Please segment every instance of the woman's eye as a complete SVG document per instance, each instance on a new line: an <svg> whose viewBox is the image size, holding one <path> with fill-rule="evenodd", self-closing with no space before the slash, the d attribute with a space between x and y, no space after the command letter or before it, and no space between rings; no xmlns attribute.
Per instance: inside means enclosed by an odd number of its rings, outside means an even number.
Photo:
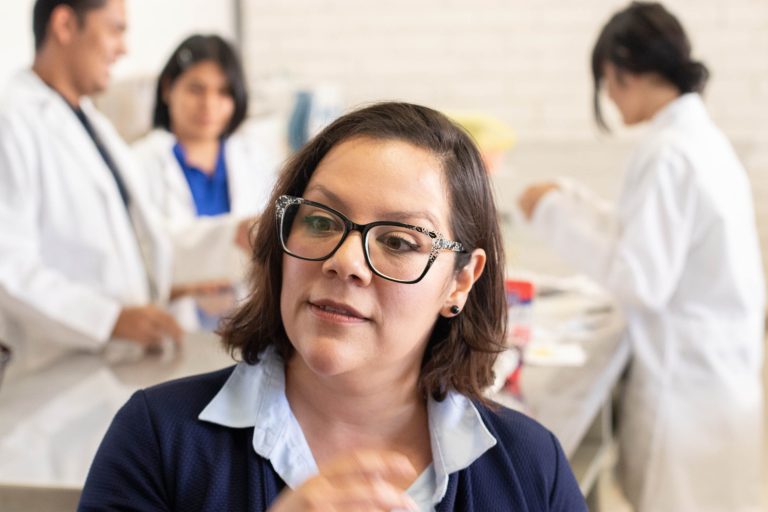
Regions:
<svg viewBox="0 0 768 512"><path fill-rule="evenodd" d="M404 236L401 234L387 234L379 237L378 239L379 243L389 250L395 252L417 252L420 250L420 246L416 241L409 237Z"/></svg>
<svg viewBox="0 0 768 512"><path fill-rule="evenodd" d="M341 226L333 219L329 217L319 215L305 216L303 223L308 230L315 233L326 233L339 231Z"/></svg>
<svg viewBox="0 0 768 512"><path fill-rule="evenodd" d="M200 84L194 83L188 85L187 89L190 93L195 94L202 94L204 91L204 89Z"/></svg>

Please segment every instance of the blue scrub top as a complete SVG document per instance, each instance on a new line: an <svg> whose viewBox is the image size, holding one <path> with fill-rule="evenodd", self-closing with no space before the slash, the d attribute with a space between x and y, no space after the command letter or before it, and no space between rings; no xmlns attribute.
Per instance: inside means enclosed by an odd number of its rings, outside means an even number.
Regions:
<svg viewBox="0 0 768 512"><path fill-rule="evenodd" d="M220 146L214 173L210 176L201 170L189 164L186 159L182 146L178 142L174 145L173 152L182 169L193 198L198 216L214 216L230 212L230 201L228 187L228 179L225 158L225 141L221 140Z"/></svg>

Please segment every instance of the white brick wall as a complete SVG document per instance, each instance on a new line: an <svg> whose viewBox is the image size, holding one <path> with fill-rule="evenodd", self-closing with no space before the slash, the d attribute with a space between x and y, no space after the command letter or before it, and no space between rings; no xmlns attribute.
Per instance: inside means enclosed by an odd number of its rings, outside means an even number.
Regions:
<svg viewBox="0 0 768 512"><path fill-rule="evenodd" d="M621 129L614 138L605 139L597 135L591 115L591 80L589 74L589 56L598 30L611 14L628 2L609 0L387 0L243 0L246 25L245 53L247 68L255 86L256 98L263 108L287 109L290 99L285 89L320 82L337 83L342 89L347 106L382 99L403 99L442 108L479 110L491 113L513 125L519 134L519 155L559 152L578 156L579 142L589 149L577 168L599 169L581 176L599 189L611 191L621 172L614 168L617 150L628 146L634 134ZM765 261L768 268L768 0L671 0L665 3L682 20L692 39L696 56L704 60L713 72L706 97L712 116L732 139L753 179ZM514 173L498 179L515 181L552 173L552 169L514 167ZM522 158L527 162L537 162L537 158ZM533 165L554 164L552 160Z"/></svg>
<svg viewBox="0 0 768 512"><path fill-rule="evenodd" d="M116 79L132 79L137 76L157 74L171 52L184 37L195 31L217 32L227 37L234 37L233 0L126 0L126 7L129 29L127 35L128 54L117 62L114 75ZM32 13L35 0L1 0L0 5L0 87L21 68L30 67L34 53L34 47L32 31Z"/></svg>

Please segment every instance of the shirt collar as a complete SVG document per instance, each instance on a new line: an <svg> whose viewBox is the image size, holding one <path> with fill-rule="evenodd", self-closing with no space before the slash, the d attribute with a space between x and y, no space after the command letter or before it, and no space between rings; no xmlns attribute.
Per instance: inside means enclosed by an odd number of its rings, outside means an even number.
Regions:
<svg viewBox="0 0 768 512"><path fill-rule="evenodd" d="M672 101L655 114L651 121L651 127L660 128L672 124L676 120L684 113L695 113L695 115L706 117L706 109L699 93L685 93Z"/></svg>
<svg viewBox="0 0 768 512"><path fill-rule="evenodd" d="M284 363L274 349L270 348L260 355L260 364L252 365L242 362L238 364L220 391L197 417L201 420L232 428L254 427L252 445L256 453L269 461L282 480L291 488L295 488L318 472L315 462L300 426L291 410L285 394Z"/></svg>
<svg viewBox="0 0 768 512"><path fill-rule="evenodd" d="M257 454L270 461L275 470L290 488L296 488L305 480L319 472L301 428L291 410L285 394L284 362L272 347L261 354L259 364L253 365L239 363L222 388L198 416L200 420L232 428L254 427L253 447ZM438 402L430 397L428 401L428 416L433 463L436 478L435 503L439 502L445 494L450 474L467 467L498 442L485 426L472 400L454 391L449 391L445 400Z"/></svg>
<svg viewBox="0 0 768 512"><path fill-rule="evenodd" d="M443 401L439 402L430 397L428 401L428 415L433 463L436 475L436 503L440 501L447 491L448 476L469 466L489 449L496 445L496 440L488 430L471 400L456 391L450 390Z"/></svg>

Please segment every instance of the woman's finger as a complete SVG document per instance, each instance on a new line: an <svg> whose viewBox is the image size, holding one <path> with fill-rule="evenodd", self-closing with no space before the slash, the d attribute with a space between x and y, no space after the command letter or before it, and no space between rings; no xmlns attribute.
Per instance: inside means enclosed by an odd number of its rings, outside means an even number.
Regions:
<svg viewBox="0 0 768 512"><path fill-rule="evenodd" d="M322 475L332 481L336 479L345 478L352 476L361 476L367 478L380 478L390 481L395 480L399 481L414 479L417 475L416 470L406 456L396 451L374 450L359 450L332 461L328 466L320 469Z"/></svg>

